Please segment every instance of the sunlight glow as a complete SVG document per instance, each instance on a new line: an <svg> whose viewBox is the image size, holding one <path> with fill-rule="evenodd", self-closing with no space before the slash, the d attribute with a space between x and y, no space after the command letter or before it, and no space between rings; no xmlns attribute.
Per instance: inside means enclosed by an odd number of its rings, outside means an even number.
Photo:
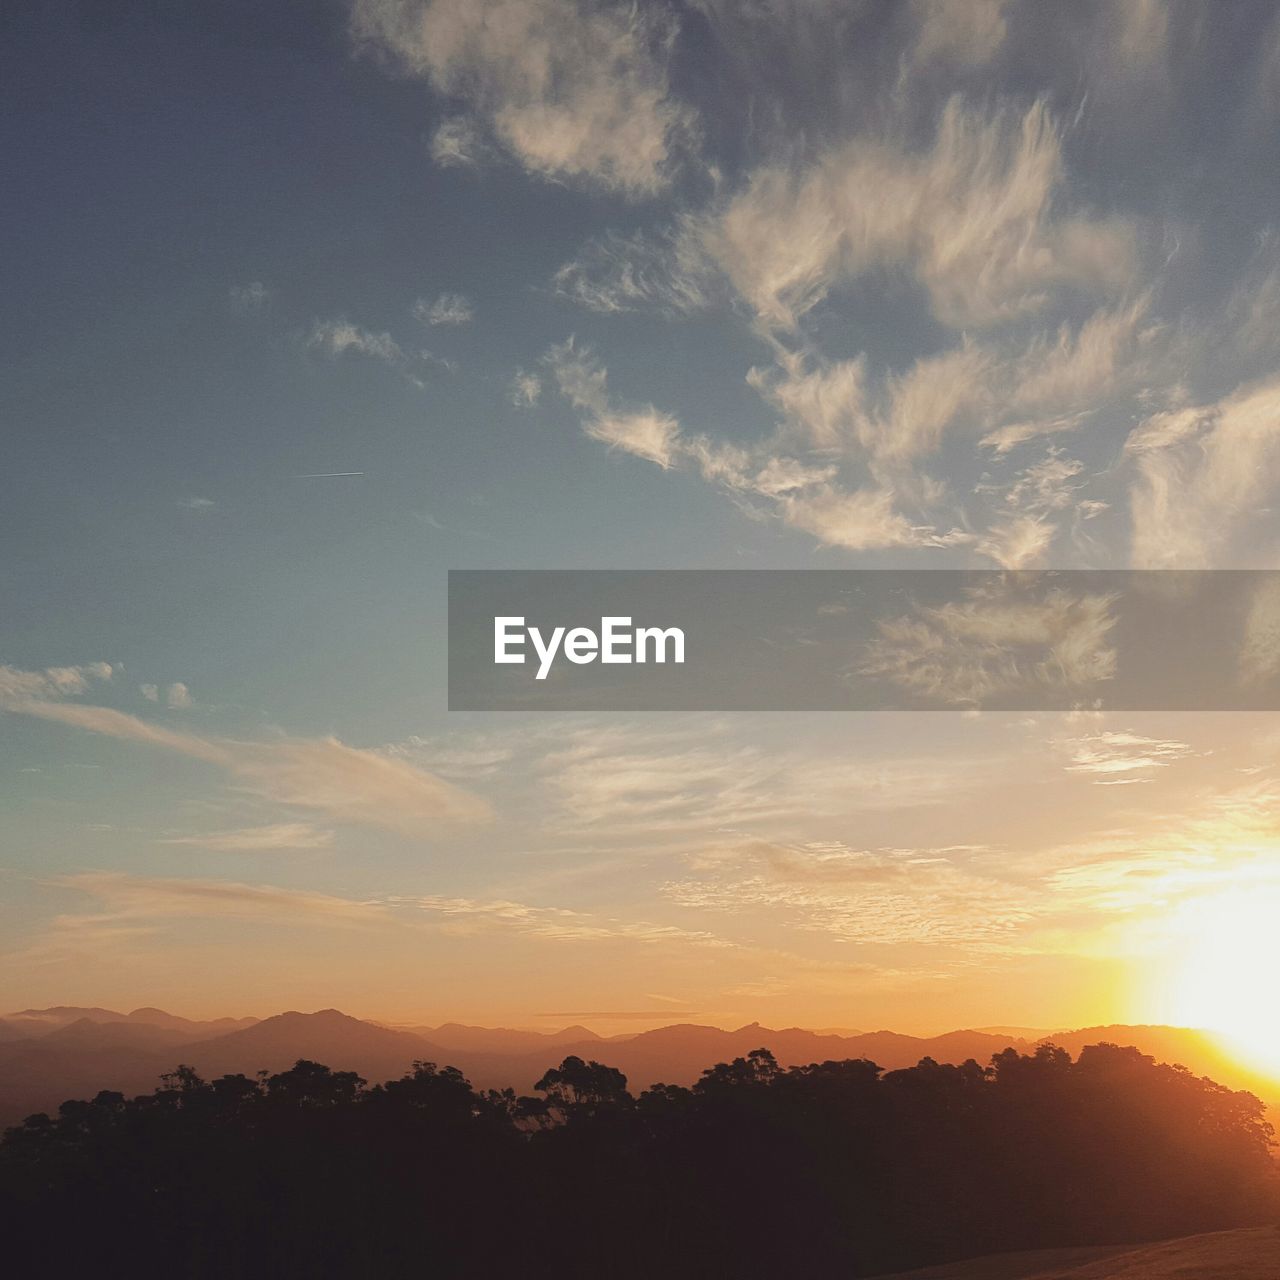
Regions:
<svg viewBox="0 0 1280 1280"><path fill-rule="evenodd" d="M1267 886L1236 890L1190 904L1179 922L1181 939L1170 982L1171 1015L1178 1023L1217 1032L1223 1043L1242 1063L1280 1079L1280 1018L1275 988L1280 969L1280 888Z"/></svg>

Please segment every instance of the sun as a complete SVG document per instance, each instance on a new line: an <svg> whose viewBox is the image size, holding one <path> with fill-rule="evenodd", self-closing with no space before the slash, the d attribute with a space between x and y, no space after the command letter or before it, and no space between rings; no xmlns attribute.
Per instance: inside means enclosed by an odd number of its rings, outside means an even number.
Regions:
<svg viewBox="0 0 1280 1280"><path fill-rule="evenodd" d="M1212 1031L1241 1063L1280 1080L1280 1000L1276 999L1280 981L1280 888L1268 885L1235 890L1187 904L1176 922L1177 947L1166 989L1166 1004L1173 1022Z"/></svg>

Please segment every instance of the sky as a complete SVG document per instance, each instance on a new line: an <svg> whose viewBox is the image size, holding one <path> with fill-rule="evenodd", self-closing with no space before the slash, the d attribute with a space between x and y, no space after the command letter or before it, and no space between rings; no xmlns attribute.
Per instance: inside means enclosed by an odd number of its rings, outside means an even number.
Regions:
<svg viewBox="0 0 1280 1280"><path fill-rule="evenodd" d="M5 159L0 600L0 1006L158 1005L192 1016L328 1006L387 1020L630 1029L673 1021L939 1030L1256 1017L1279 888L1280 721L1260 714L451 714L446 710L445 585L449 568L1274 568L1280 558L1280 129L1280 17L1271 3L727 0L616 4L566 0L300 0L90 4L9 5L0 19L0 143Z"/></svg>

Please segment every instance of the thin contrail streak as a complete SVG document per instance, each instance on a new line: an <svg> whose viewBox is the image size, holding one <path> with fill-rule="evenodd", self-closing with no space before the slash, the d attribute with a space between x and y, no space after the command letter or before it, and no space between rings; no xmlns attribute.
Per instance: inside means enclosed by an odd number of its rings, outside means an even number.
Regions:
<svg viewBox="0 0 1280 1280"><path fill-rule="evenodd" d="M330 478L356 476L364 476L366 473L362 471L353 471L349 472L315 473L306 473L293 476L292 478Z"/></svg>

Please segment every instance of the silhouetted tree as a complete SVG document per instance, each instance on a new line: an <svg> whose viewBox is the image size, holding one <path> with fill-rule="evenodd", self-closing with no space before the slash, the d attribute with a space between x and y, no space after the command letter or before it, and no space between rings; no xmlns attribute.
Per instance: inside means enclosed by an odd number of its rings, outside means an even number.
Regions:
<svg viewBox="0 0 1280 1280"><path fill-rule="evenodd" d="M181 1276L190 1280L522 1275L650 1277L864 1276L1005 1249L1138 1241L1275 1220L1278 1203L1270 1130L1259 1100L1128 1049L1101 1043L1072 1058L1057 1047L997 1054L990 1066L934 1062L887 1074L865 1059L782 1068L765 1049L708 1069L692 1088L657 1084L634 1099L617 1069L571 1056L541 1077L538 1097L474 1090L458 1070L418 1061L404 1077L369 1087L358 1075L305 1060L282 1072L204 1080L187 1065L165 1074L154 1093L131 1099L110 1091L25 1120L0 1142L0 1235L9 1272L16 1275Z"/></svg>

